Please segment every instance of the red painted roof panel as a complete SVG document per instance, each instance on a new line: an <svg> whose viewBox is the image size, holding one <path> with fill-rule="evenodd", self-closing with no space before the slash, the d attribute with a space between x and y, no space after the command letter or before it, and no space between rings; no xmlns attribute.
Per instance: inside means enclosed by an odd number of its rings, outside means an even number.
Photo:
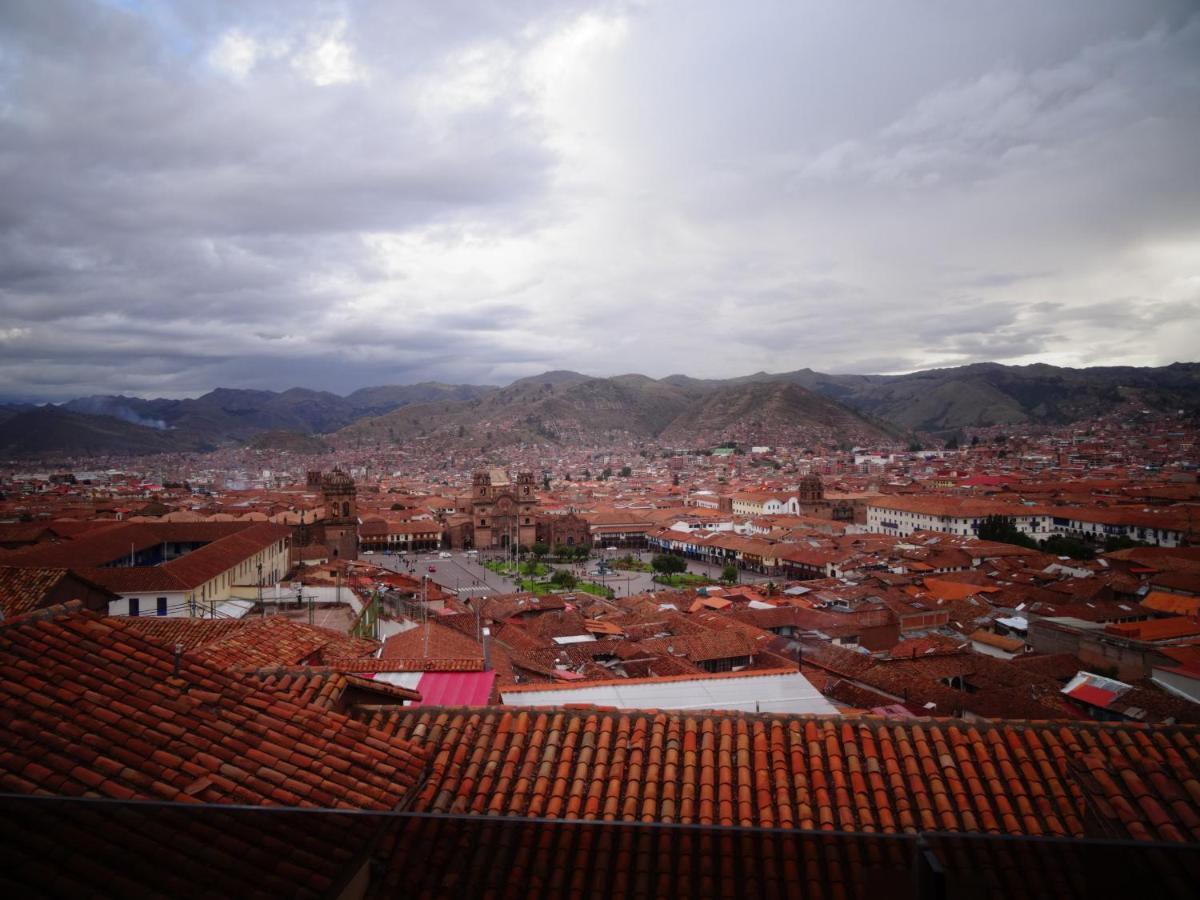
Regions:
<svg viewBox="0 0 1200 900"><path fill-rule="evenodd" d="M1112 701L1116 698L1116 694L1088 684L1080 684L1069 692L1070 697L1100 708L1107 708Z"/></svg>
<svg viewBox="0 0 1200 900"><path fill-rule="evenodd" d="M482 706L487 705L496 676L495 670L474 672L425 672L418 683L417 688L423 699L413 706Z"/></svg>

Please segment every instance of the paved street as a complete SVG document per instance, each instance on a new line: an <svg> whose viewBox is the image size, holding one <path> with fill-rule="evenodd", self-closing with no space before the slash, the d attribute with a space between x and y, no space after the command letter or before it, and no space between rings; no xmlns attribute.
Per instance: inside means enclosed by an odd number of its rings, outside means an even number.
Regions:
<svg viewBox="0 0 1200 900"><path fill-rule="evenodd" d="M449 559L440 558L437 552L396 556L377 554L362 557L366 560L396 571L418 576L428 574L434 582L445 588L458 591L461 596L487 596L491 594L514 592L517 588L513 580L490 571L478 563L475 558L461 551L454 551Z"/></svg>
<svg viewBox="0 0 1200 900"><path fill-rule="evenodd" d="M453 550L449 559L440 558L437 552L403 556L390 556L378 553L362 558L395 571L416 575L429 574L433 581L444 588L456 591L463 598L513 592L517 589L514 580L488 570L478 561L481 557ZM599 561L593 558L585 564L555 565L556 568L569 568L579 579L607 584L620 598L663 588L652 580L652 573L616 571L605 577L591 575ZM721 576L721 567L688 560L688 571L717 579ZM769 577L741 571L739 581L746 584L765 583ZM599 551L600 555L609 558L617 558L626 555L626 550L615 552ZM654 555L649 552L633 553L636 557L648 562Z"/></svg>

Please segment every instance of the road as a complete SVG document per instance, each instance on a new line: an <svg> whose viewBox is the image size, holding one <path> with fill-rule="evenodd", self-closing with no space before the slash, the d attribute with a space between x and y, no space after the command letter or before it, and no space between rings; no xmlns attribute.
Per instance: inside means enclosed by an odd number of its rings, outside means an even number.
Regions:
<svg viewBox="0 0 1200 900"><path fill-rule="evenodd" d="M461 551L452 551L450 558L441 558L438 552L395 556L376 553L363 559L396 571L414 575L430 574L431 580L446 589L456 591L461 598L516 592L515 580L490 571L478 562L478 556ZM555 567L570 569L578 578L605 584L620 598L663 588L651 579L652 573L615 570L610 576L602 577L592 575L598 560L592 559L586 563ZM688 560L688 572L719 579L723 567ZM766 583L770 577L740 571L739 582L747 584ZM617 552L600 551L600 555L612 558L627 555L624 550ZM647 563L654 554L647 552L633 554Z"/></svg>
<svg viewBox="0 0 1200 900"><path fill-rule="evenodd" d="M449 559L441 558L437 552L396 556L377 554L362 557L364 560L396 571L416 576L428 574L433 582L444 588L456 591L463 598L513 592L517 589L514 581L490 571L478 563L475 558L461 551L454 551Z"/></svg>

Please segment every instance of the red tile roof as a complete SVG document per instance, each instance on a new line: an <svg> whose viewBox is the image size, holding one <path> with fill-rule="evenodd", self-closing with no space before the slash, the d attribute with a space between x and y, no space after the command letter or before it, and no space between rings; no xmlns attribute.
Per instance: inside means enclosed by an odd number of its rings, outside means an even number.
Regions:
<svg viewBox="0 0 1200 900"><path fill-rule="evenodd" d="M452 628L432 622L389 636L384 642L381 656L383 660L403 658L423 658L427 657L445 659L483 660L483 647L478 641Z"/></svg>
<svg viewBox="0 0 1200 900"><path fill-rule="evenodd" d="M48 602L47 597L65 581L77 588L90 589L116 600L116 595L89 581L80 578L65 568L51 568L0 566L0 611L5 619L29 612ZM80 599L76 596L62 599ZM107 603L103 605L107 612Z"/></svg>
<svg viewBox="0 0 1200 900"><path fill-rule="evenodd" d="M51 544L35 545L5 556L6 565L67 568L119 594L147 590L182 591L197 587L223 573L274 543L289 538L290 528L272 523L126 523L86 533L74 540ZM135 550L140 551L168 542L203 543L199 548L159 566L113 567L107 564L127 558Z"/></svg>
<svg viewBox="0 0 1200 900"><path fill-rule="evenodd" d="M294 698L257 688L222 669L183 655L176 671L173 651L130 628L125 620L105 618L72 605L41 611L0 623L0 791L192 802L391 809L401 802L424 768L425 751L403 740L388 740L342 714L296 703Z"/></svg>
<svg viewBox="0 0 1200 900"><path fill-rule="evenodd" d="M1186 726L1144 728L1058 722L982 725L950 720L847 720L742 714L704 715L604 711L407 709L365 714L363 720L389 734L427 746L432 754L432 774L416 795L414 808L431 811L558 818L609 819L885 832L925 830L1072 836L1096 835L1173 841L1200 840L1200 730Z"/></svg>
<svg viewBox="0 0 1200 900"><path fill-rule="evenodd" d="M293 665L304 662L327 664L327 658L352 658L369 656L379 648L378 642L352 637L333 629L316 626L279 616L233 620L156 617L135 617L128 620L129 627L172 647L178 642L195 658L229 669L241 669L277 665Z"/></svg>
<svg viewBox="0 0 1200 900"><path fill-rule="evenodd" d="M246 673L245 677L266 689L290 695L299 706L311 706L345 712L355 703L384 704L400 704L407 701L419 701L423 698L420 692L359 675L348 675L330 667L278 666L260 669Z"/></svg>

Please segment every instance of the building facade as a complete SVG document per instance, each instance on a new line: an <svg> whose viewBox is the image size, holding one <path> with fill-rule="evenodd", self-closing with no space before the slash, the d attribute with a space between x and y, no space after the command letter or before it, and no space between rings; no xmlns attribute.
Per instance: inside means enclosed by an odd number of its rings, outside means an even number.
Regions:
<svg viewBox="0 0 1200 900"><path fill-rule="evenodd" d="M359 554L359 523L356 498L356 485L351 477L339 469L333 471L322 476L320 483L325 514L321 527L323 532L323 542L329 549L332 558L356 560Z"/></svg>
<svg viewBox="0 0 1200 900"><path fill-rule="evenodd" d="M535 517L537 540L551 548L563 546L570 547L591 544L591 532L589 522L573 512L564 514L556 515L540 515Z"/></svg>
<svg viewBox="0 0 1200 900"><path fill-rule="evenodd" d="M469 508L472 525L471 546L480 549L500 549L515 546L530 547L537 539L536 511L537 503L532 472L519 472L515 482L511 481L507 473L499 469L474 473Z"/></svg>

